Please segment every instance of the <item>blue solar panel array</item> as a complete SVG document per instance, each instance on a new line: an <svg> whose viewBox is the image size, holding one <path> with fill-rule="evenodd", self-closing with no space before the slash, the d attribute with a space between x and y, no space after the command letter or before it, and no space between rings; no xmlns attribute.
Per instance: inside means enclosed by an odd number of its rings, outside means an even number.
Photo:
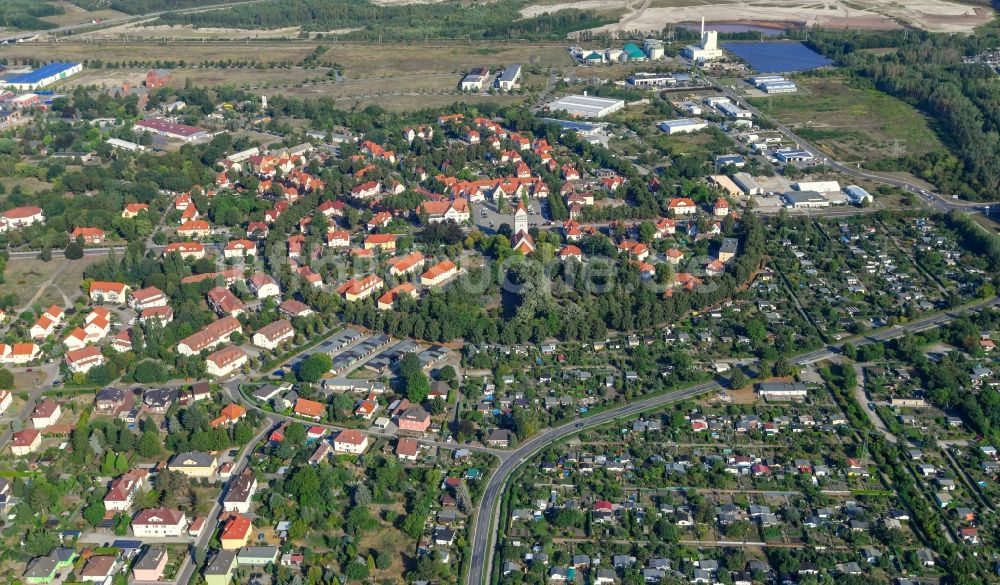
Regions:
<svg viewBox="0 0 1000 585"><path fill-rule="evenodd" d="M832 61L799 42L788 42L777 41L773 42L752 43L734 42L723 43L723 48L745 61L755 70L762 73L778 73L804 71L831 65Z"/></svg>

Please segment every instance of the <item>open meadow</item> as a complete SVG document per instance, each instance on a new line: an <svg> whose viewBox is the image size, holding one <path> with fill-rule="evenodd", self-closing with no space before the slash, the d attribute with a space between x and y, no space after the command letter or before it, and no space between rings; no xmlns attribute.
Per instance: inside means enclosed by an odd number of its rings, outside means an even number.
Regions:
<svg viewBox="0 0 1000 585"><path fill-rule="evenodd" d="M204 87L227 85L258 92L265 95L282 95L306 98L327 97L344 102L344 106L376 104L391 110L413 109L462 101L508 103L519 101L521 96L468 95L457 92L457 85L463 74L473 67L482 66L498 70L512 63L520 63L526 68L522 86L525 91L540 91L545 88L549 69L571 67L573 63L562 45L529 43L484 43L392 46L376 44L321 42L328 49L313 68L300 65L321 43L314 41L233 43L176 41L168 43L64 42L0 47L0 55L12 60L30 59L42 45L54 60L100 60L105 66L90 68L54 86L64 90L80 85L113 88L128 83L134 86L140 85L148 69L169 61L177 65L172 68L174 84L189 83ZM249 66L218 66L219 62L243 62L251 59L261 64ZM335 80L334 68L343 76ZM117 66L108 69L109 61Z"/></svg>
<svg viewBox="0 0 1000 585"><path fill-rule="evenodd" d="M18 300L17 308L22 309L36 305L44 308L54 304L62 306L71 306L74 300L81 295L80 284L83 279L83 272L89 266L104 259L102 255L87 256L76 261L66 259L59 254L54 254L52 260L45 262L35 259L11 259L7 264L4 273L5 282L2 287L8 292L14 293Z"/></svg>

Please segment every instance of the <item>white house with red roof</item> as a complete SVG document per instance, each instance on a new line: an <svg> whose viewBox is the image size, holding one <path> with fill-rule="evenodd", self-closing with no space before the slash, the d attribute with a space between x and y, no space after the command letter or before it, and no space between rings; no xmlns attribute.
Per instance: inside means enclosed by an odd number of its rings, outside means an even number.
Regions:
<svg viewBox="0 0 1000 585"><path fill-rule="evenodd" d="M294 330L291 323L286 319L279 319L262 327L255 332L252 337L252 341L254 345L263 349L270 350L276 349L282 344L294 338Z"/></svg>
<svg viewBox="0 0 1000 585"><path fill-rule="evenodd" d="M241 348L234 346L228 346L210 354L206 358L206 373L211 376L218 377L226 377L242 368L248 361L248 356Z"/></svg>
<svg viewBox="0 0 1000 585"><path fill-rule="evenodd" d="M93 302L122 303L126 301L127 294L130 289L128 285L119 282L97 281L93 281L90 286L89 293L89 297Z"/></svg>
<svg viewBox="0 0 1000 585"><path fill-rule="evenodd" d="M714 204L713 209L713 214L718 217L724 217L729 214L730 210L729 202L724 198L718 198Z"/></svg>
<svg viewBox="0 0 1000 585"><path fill-rule="evenodd" d="M163 250L163 255L167 255L176 252L183 258L187 258L197 260L204 258L206 253L205 246L198 242L174 242L166 245Z"/></svg>
<svg viewBox="0 0 1000 585"><path fill-rule="evenodd" d="M248 239L236 239L228 242L224 249L224 258L244 258L248 256L256 256L257 248L255 243Z"/></svg>
<svg viewBox="0 0 1000 585"><path fill-rule="evenodd" d="M380 182L376 181L369 181L358 185L351 189L351 195L358 198L365 199L378 195L381 191L382 186Z"/></svg>
<svg viewBox="0 0 1000 585"><path fill-rule="evenodd" d="M334 452L354 454L358 455L363 454L369 445L369 441L368 436L356 429L347 429L339 432L333 443Z"/></svg>
<svg viewBox="0 0 1000 585"><path fill-rule="evenodd" d="M697 213L697 206L693 200L689 198L673 198L668 203L668 210L676 216L681 215L692 215Z"/></svg>
<svg viewBox="0 0 1000 585"><path fill-rule="evenodd" d="M41 443L41 432L36 429L24 429L24 430L12 433L11 441L11 452L16 456L24 456L37 451Z"/></svg>
<svg viewBox="0 0 1000 585"><path fill-rule="evenodd" d="M55 305L51 305L31 328L29 332L33 339L43 339L51 335L62 321L65 315L65 310Z"/></svg>
<svg viewBox="0 0 1000 585"><path fill-rule="evenodd" d="M147 474L146 470L137 469L122 475L111 482L109 489L103 500L105 509L109 511L126 512L131 508L136 496L143 487Z"/></svg>
<svg viewBox="0 0 1000 585"><path fill-rule="evenodd" d="M129 295L128 304L130 308L140 312L146 309L154 307L164 307L168 305L168 297L159 289L155 287L148 287L134 291Z"/></svg>
<svg viewBox="0 0 1000 585"><path fill-rule="evenodd" d="M143 510L132 520L131 527L134 536L139 538L148 537L178 537L183 536L188 524L185 513L181 510L166 508L155 508Z"/></svg>
<svg viewBox="0 0 1000 585"><path fill-rule="evenodd" d="M61 405L49 399L45 399L40 403L36 405L31 415L33 429L43 429L56 424L62 413Z"/></svg>
<svg viewBox="0 0 1000 585"><path fill-rule="evenodd" d="M44 223L45 219L42 209L38 207L30 206L23 206L10 209L0 213L0 233L12 229L29 226L40 223Z"/></svg>
<svg viewBox="0 0 1000 585"><path fill-rule="evenodd" d="M94 367L103 365L105 360L99 348L94 346L87 346L79 349L67 351L64 360L69 370L74 373L85 373Z"/></svg>

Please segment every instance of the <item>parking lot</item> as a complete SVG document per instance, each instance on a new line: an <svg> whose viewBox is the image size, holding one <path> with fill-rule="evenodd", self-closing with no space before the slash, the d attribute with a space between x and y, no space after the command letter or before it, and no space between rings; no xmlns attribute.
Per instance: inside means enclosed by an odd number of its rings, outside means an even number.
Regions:
<svg viewBox="0 0 1000 585"><path fill-rule="evenodd" d="M485 203L473 203L471 218L478 228L485 233L496 234L502 224L513 225L513 201L509 213L499 213L494 205ZM529 227L542 227L551 223L548 217L548 206L547 201L531 199L527 206L529 215L528 220Z"/></svg>

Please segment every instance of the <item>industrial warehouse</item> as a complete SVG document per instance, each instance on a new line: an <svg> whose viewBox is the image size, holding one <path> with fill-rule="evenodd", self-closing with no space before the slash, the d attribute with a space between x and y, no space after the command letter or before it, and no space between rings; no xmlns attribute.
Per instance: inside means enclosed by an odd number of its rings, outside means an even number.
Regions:
<svg viewBox="0 0 1000 585"><path fill-rule="evenodd" d="M795 83L780 75L761 75L752 77L748 80L760 90L768 94L781 93L794 93L798 89Z"/></svg>
<svg viewBox="0 0 1000 585"><path fill-rule="evenodd" d="M16 90L29 91L45 87L83 71L83 63L54 62L32 71L23 73L7 72L0 73L0 86Z"/></svg>
<svg viewBox="0 0 1000 585"><path fill-rule="evenodd" d="M570 116L584 118L601 118L624 108L625 104L623 100L596 97L585 95L571 95L555 100L548 105L548 109L553 112L564 111Z"/></svg>
<svg viewBox="0 0 1000 585"><path fill-rule="evenodd" d="M134 130L138 132L147 131L170 139L179 140L185 142L191 142L209 137L209 134L206 130L196 127L176 123L172 123L162 119L151 118L139 121L134 124Z"/></svg>
<svg viewBox="0 0 1000 585"><path fill-rule="evenodd" d="M659 124L660 129L669 135L695 132L706 128L709 124L702 119L680 118L678 119L663 121Z"/></svg>

